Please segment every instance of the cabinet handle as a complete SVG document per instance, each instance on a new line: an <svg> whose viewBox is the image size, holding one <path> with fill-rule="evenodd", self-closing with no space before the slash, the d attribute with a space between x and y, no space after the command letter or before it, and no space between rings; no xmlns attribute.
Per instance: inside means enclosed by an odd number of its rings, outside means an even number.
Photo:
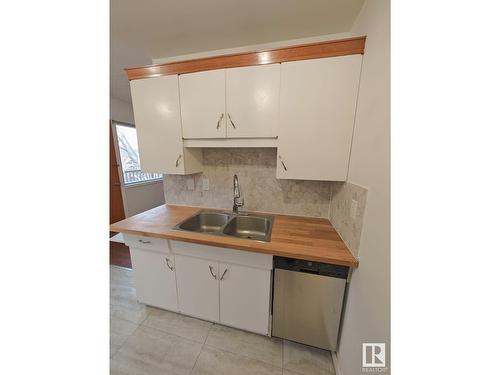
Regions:
<svg viewBox="0 0 500 375"><path fill-rule="evenodd" d="M225 270L219 280L221 280L222 281L228 270L229 269L225 269Z"/></svg>
<svg viewBox="0 0 500 375"><path fill-rule="evenodd" d="M230 122L234 129L236 129L236 127L233 121L232 120L232 119L229 113L228 112L228 117L230 121Z"/></svg>
<svg viewBox="0 0 500 375"><path fill-rule="evenodd" d="M172 271L174 271L173 265L172 267L169 262L170 262L170 259L169 258L165 258L166 260L167 267Z"/></svg>
<svg viewBox="0 0 500 375"><path fill-rule="evenodd" d="M176 161L175 166L178 167L179 165L180 160L182 156L182 154L179 154L179 155Z"/></svg>
<svg viewBox="0 0 500 375"><path fill-rule="evenodd" d="M282 159L281 155L278 156L281 163L285 171L287 171L287 168L283 160Z"/></svg>
<svg viewBox="0 0 500 375"><path fill-rule="evenodd" d="M151 241L139 239L138 241L144 244L150 244L151 242Z"/></svg>
<svg viewBox="0 0 500 375"><path fill-rule="evenodd" d="M217 123L216 129L219 129L220 125L220 123L222 120L224 116L224 113L221 113L220 117Z"/></svg>
<svg viewBox="0 0 500 375"><path fill-rule="evenodd" d="M209 264L209 269L211 274L214 278L215 279L217 280L217 276L215 275L213 271L213 267L210 265Z"/></svg>

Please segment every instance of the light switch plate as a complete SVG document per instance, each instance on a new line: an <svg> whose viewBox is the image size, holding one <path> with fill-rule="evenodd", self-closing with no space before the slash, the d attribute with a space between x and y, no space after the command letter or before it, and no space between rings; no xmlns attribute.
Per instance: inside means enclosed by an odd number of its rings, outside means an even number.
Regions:
<svg viewBox="0 0 500 375"><path fill-rule="evenodd" d="M193 177L189 177L188 179L187 177L187 189L190 190L194 190L195 186L194 182L194 178Z"/></svg>
<svg viewBox="0 0 500 375"><path fill-rule="evenodd" d="M209 189L209 179L205 177L202 180L202 190L204 191L208 191Z"/></svg>
<svg viewBox="0 0 500 375"><path fill-rule="evenodd" d="M353 219L357 218L356 217L358 205L358 201L357 201L353 199L351 200L350 213L350 217Z"/></svg>

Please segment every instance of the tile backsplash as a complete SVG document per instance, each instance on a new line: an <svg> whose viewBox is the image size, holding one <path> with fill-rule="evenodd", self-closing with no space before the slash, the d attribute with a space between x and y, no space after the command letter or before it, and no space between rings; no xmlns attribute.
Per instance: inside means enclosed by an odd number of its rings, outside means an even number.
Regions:
<svg viewBox="0 0 500 375"><path fill-rule="evenodd" d="M233 200L233 175L237 173L245 203L242 211L260 211L285 214L328 218L353 254L358 254L368 189L349 182L337 182L298 180L282 180L276 178L276 148L204 148L202 152L203 156L203 173L188 176L174 175L164 175L164 183L165 201L170 204L190 205L211 208L220 208L231 209ZM358 201L355 218L350 217L352 200ZM203 178L209 179L209 191L203 191ZM188 188L188 179L194 179L194 191Z"/></svg>
<svg viewBox="0 0 500 375"><path fill-rule="evenodd" d="M329 217L330 221L353 254L357 256L359 250L359 246L368 190L365 188L349 182L340 182L332 184L332 196L329 213ZM351 205L353 200L357 202L357 210L353 218L351 215Z"/></svg>
<svg viewBox="0 0 500 375"><path fill-rule="evenodd" d="M164 175L164 182L165 202L172 204L191 205L195 206L231 209L233 200L233 175L237 173L245 203L243 210L254 211L261 211L286 214L328 218L332 188L336 183L321 181L283 180L276 178L276 148L203 148L203 173L188 176ZM204 192L202 188L203 178L209 178L209 190ZM188 190L188 180L194 178L194 190Z"/></svg>

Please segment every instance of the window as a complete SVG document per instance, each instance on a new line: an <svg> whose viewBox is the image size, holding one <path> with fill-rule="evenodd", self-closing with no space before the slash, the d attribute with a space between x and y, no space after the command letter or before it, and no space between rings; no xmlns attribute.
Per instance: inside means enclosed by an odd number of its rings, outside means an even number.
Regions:
<svg viewBox="0 0 500 375"><path fill-rule="evenodd" d="M141 172L140 163L138 148L137 135L135 127L127 124L119 123L115 123L116 133L119 150L123 180L125 185L152 181L161 179L163 175L156 173Z"/></svg>

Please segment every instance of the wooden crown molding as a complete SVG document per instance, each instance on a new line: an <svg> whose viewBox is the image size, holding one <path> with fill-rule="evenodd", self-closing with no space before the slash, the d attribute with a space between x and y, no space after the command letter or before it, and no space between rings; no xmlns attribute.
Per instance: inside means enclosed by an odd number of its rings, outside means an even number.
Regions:
<svg viewBox="0 0 500 375"><path fill-rule="evenodd" d="M149 78L177 74L182 74L203 71L218 69L270 64L301 60L357 54L363 54L365 44L366 36L359 37L286 47L264 51L215 56L211 57L170 63L125 69L129 80Z"/></svg>

